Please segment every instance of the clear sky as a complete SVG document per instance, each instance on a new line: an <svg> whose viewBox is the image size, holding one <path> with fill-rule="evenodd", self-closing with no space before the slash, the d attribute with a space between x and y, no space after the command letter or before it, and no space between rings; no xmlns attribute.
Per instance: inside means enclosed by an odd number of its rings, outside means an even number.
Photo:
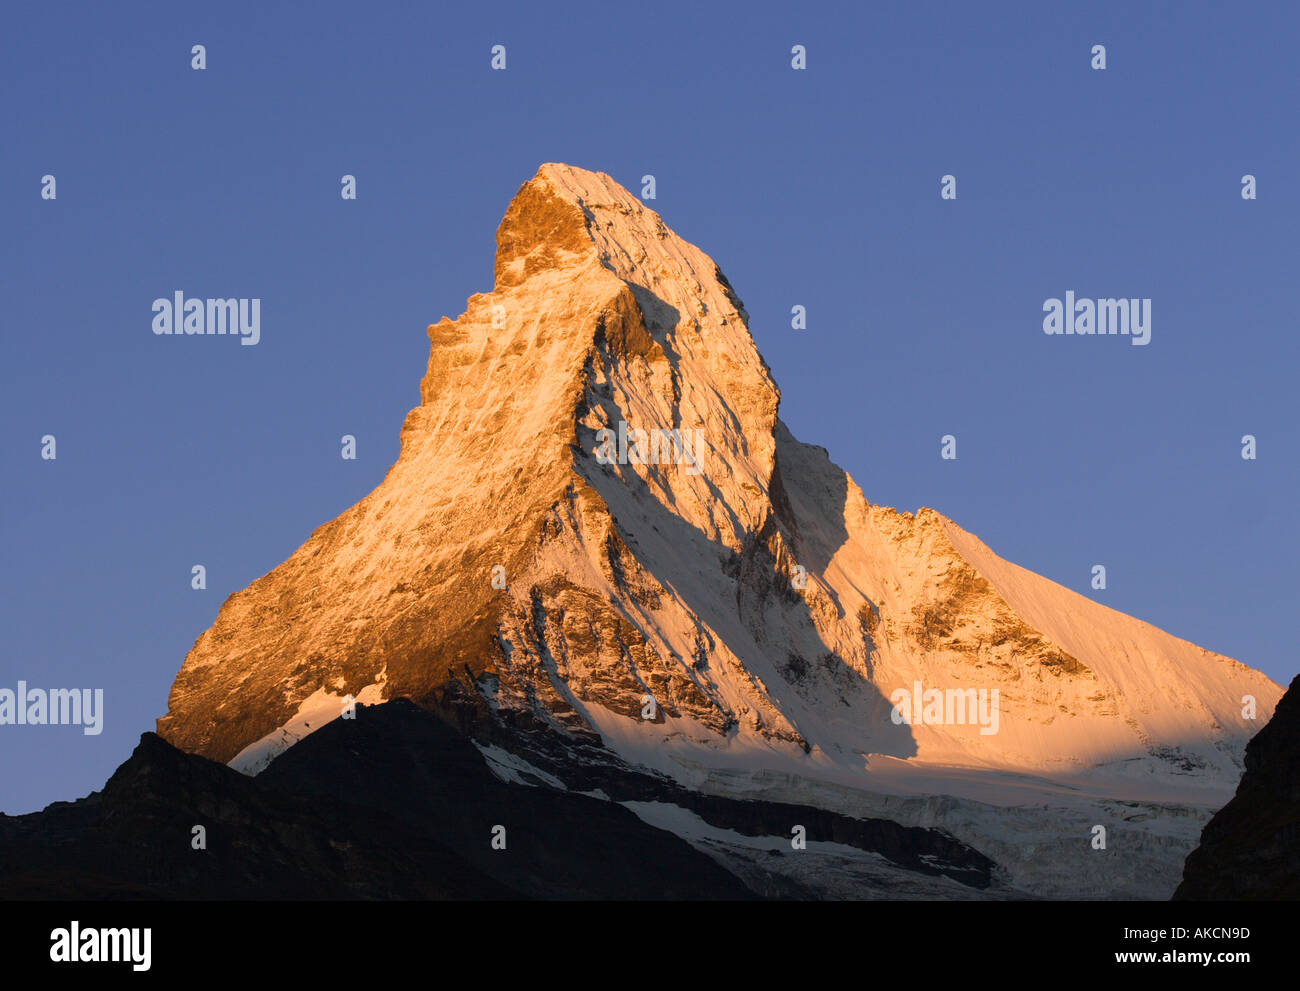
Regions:
<svg viewBox="0 0 1300 991"><path fill-rule="evenodd" d="M374 488L397 455L402 417L417 402L430 324L491 287L495 227L514 192L546 160L604 171L635 191L653 173L665 223L714 257L747 305L753 334L783 391L782 415L798 438L825 446L876 504L937 508L1012 561L1287 683L1295 674L1297 425L1297 15L1294 3L779 4L481 4L471 13L433 4L80 3L15 7L0 34L0 235L4 316L0 393L1 686L103 688L103 734L67 727L0 727L0 810L27 811L98 788L164 710L174 672L226 597L282 562L310 533ZM261 298L261 343L153 335L151 302L178 290L192 296ZM1067 292L1152 299L1152 341L1044 335L1042 303ZM343 433L357 436L358 460L339 457ZM507 70L490 69L492 45L506 45ZM357 200L340 199L342 175L357 177ZM940 459L942 435L957 437L957 460ZM190 589L193 564L207 567L207 590ZM790 328L793 305L807 307L807 331ZM940 199L943 175L956 176L957 200ZM1241 458L1243 434L1257 437L1257 460ZM790 68L793 45L806 46L807 70ZM190 69L194 44L206 46L206 70ZM1107 567L1108 588L1089 587L1096 563ZM56 436L56 461L40 458L45 434ZM1093 45L1106 45L1106 69L1091 69ZM1246 173L1257 177L1257 200L1241 198ZM56 176L56 199L41 199L45 174Z"/></svg>

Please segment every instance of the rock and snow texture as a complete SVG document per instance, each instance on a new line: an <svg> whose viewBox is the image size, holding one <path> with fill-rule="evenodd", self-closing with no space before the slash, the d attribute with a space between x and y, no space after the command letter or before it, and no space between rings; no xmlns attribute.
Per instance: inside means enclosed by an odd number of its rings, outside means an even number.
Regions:
<svg viewBox="0 0 1300 991"><path fill-rule="evenodd" d="M319 689L301 703L297 711L289 721L243 749L229 762L229 766L253 777L267 767L277 756L302 739L350 710L355 711L355 706L376 704L382 701L382 677L380 682L367 686L355 697L337 695L324 688Z"/></svg>
<svg viewBox="0 0 1300 991"><path fill-rule="evenodd" d="M403 424L401 457L373 493L316 532L287 561L228 601L185 659L157 730L179 748L252 765L292 736L304 704L381 684L382 699L406 697L464 720L497 719L600 738L628 761L653 767L695 787L809 802L811 795L852 814L872 809L913 824L939 825L975 846L999 846L1017 885L1044 893L1168 895L1203 819L1233 793L1246 741L1271 714L1282 689L1257 671L1098 604L1004 560L939 512L902 513L872 504L823 449L795 441L778 417L779 392L749 333L743 305L715 263L606 175L549 163L518 191L498 229L494 291L470 297L465 314L429 326L430 355L417 406ZM997 733L970 723L908 724L894 721L892 693L922 689L998 691ZM1117 822L1125 868L1087 860L1092 825ZM626 458L610 460L606 438L630 435ZM1245 695L1256 699L1258 721L1242 719Z"/></svg>

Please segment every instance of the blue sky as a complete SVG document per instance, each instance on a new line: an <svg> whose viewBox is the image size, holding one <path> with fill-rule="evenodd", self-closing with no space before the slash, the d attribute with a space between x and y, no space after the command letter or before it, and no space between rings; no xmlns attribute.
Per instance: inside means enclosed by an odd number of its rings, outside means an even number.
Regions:
<svg viewBox="0 0 1300 991"><path fill-rule="evenodd" d="M753 334L783 391L782 415L798 438L825 446L877 504L937 508L1014 562L1286 682L1295 675L1296 463L1297 96L1294 5L1176 3L793 5L778 13L740 4L492 4L468 13L422 4L35 4L9 14L0 42L0 218L5 316L0 385L1 686L103 687L106 729L94 738L73 727L0 727L0 810L27 811L98 788L160 714L179 663L226 598L285 559L311 532L375 487L391 463L427 357L426 326L491 286L495 226L516 189L546 160L606 171L633 190L652 172L664 221L715 258L747 305ZM262 298L262 342L153 336L151 302L174 293ZM1066 294L1152 298L1152 343L1043 335L1042 302ZM341 434L358 437L358 461L339 459ZM492 45L507 45L507 71L489 70ZM957 436L957 461L939 459L940 436ZM339 199L341 175L357 176L357 201ZM956 175L958 199L940 200L941 175ZM790 69L791 45L806 45L808 70ZM57 461L40 460L42 435L57 436ZM193 563L207 567L207 591L189 588ZM808 330L790 329L792 305L807 306ZM1088 587L1094 563L1107 566L1108 589ZM190 70L191 45L206 45L207 69ZM1258 177L1258 200L1240 198L1244 173ZM1244 433L1258 437L1258 460L1240 458ZM1107 69L1090 69L1092 45L1107 45ZM56 176L57 200L41 200L42 175Z"/></svg>

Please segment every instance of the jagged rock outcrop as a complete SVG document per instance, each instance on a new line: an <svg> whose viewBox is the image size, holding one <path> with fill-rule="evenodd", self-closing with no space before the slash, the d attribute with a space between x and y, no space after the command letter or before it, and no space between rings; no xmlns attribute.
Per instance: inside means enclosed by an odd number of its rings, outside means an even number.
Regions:
<svg viewBox="0 0 1300 991"><path fill-rule="evenodd" d="M252 779L217 763L176 750L154 734L148 734L100 792L29 815L0 818L0 899L626 899L750 899L755 893L729 872L670 833L650 826L617 803L500 780L473 744L425 711L401 700L357 712L313 735L265 775ZM504 827L503 846L493 846L494 827ZM196 844L195 825L205 830Z"/></svg>
<svg viewBox="0 0 1300 991"><path fill-rule="evenodd" d="M595 742L704 791L766 790L774 800L807 801L849 816L882 811L914 826L940 823L979 850L997 844L1015 883L1084 896L1167 894L1197 826L1231 792L1252 725L1241 717L1241 696L1253 695L1266 719L1281 690L1258 672L1130 618L1004 561L953 522L928 508L913 514L873 505L822 449L795 440L778 417L779 392L748 331L746 309L716 264L606 175L550 163L520 189L498 228L494 291L470 297L464 315L429 326L430 355L417 406L405 418L400 458L373 493L316 532L284 563L230 599L184 660L157 731L176 746L252 772L341 711L346 700L411 699L486 739L495 725L548 729L574 741ZM997 726L955 717L899 723L891 697L918 685L965 699L997 691ZM1123 866L1089 859L1088 828L1114 812L1108 802L1138 803L1170 828L1127 832ZM914 795L961 796L961 808L911 802Z"/></svg>
<svg viewBox="0 0 1300 991"><path fill-rule="evenodd" d="M1271 720L1246 746L1245 771L1234 798L1211 819L1202 832L1200 844L1187 858L1182 881L1173 898L1180 900L1300 900L1300 676L1296 677L1279 703Z"/></svg>

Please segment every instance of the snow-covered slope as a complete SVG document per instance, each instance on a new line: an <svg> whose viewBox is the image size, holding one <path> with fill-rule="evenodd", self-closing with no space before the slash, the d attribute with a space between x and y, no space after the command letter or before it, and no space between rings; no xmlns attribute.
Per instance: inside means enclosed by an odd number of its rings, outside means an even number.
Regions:
<svg viewBox="0 0 1300 991"><path fill-rule="evenodd" d="M600 738L620 755L702 789L796 801L944 827L976 846L999 846L1017 885L1049 893L1160 893L1207 815L1233 792L1245 742L1270 714L1282 690L1260 673L1107 608L1001 559L970 534L932 509L912 514L872 505L822 449L796 441L777 417L779 392L748 332L744 307L712 259L668 230L655 213L605 175L550 163L519 190L499 228L494 292L470 297L465 314L430 325L431 351L418 405L405 420L400 458L374 493L316 532L287 562L227 601L178 674L159 733L178 746L253 770L325 704L346 695L408 699L453 715L472 733L493 720ZM1087 841L1117 803L1150 825L1130 834L1128 868L1100 868ZM902 691L922 697L905 721L894 710ZM1256 699L1258 722L1241 718L1245 695Z"/></svg>

